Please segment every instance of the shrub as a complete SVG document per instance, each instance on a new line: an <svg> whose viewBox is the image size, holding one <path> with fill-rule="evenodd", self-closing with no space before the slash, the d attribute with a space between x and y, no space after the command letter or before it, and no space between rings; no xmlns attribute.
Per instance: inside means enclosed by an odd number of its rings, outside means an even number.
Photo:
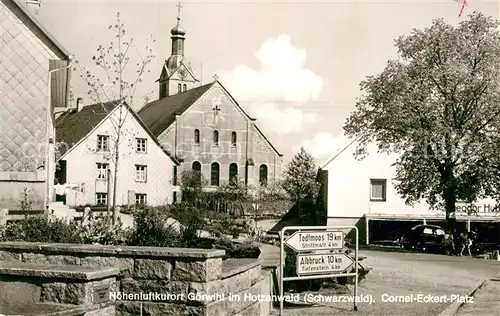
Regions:
<svg viewBox="0 0 500 316"><path fill-rule="evenodd" d="M140 210L134 215L135 222L133 230L131 232L127 243L130 245L139 246L173 247L179 247L181 238L180 231L166 221L171 217L170 209L166 207L158 207L156 208L152 208Z"/></svg>
<svg viewBox="0 0 500 316"><path fill-rule="evenodd" d="M260 248L249 243L235 243L228 239L223 239L218 240L214 243L213 248L218 249L222 249L226 251L225 259L232 258L240 258L238 259L247 258L259 258L260 254Z"/></svg>
<svg viewBox="0 0 500 316"><path fill-rule="evenodd" d="M259 258L260 254L260 248L250 243L240 243L234 242L227 238L221 238L219 239L200 239L197 245L198 248L209 249L216 249L225 250L226 254L223 259L235 258L239 259L246 258L250 259L251 258Z"/></svg>
<svg viewBox="0 0 500 316"><path fill-rule="evenodd" d="M320 289L324 279L313 279L309 280L303 280L289 281L284 283L284 291L294 291L298 292L309 291L316 291ZM293 277L297 276L296 269L296 263L297 253L285 246L285 258L284 277Z"/></svg>
<svg viewBox="0 0 500 316"><path fill-rule="evenodd" d="M123 228L123 224L119 218L117 223L111 225L106 218L99 218L91 220L85 225L79 225L78 230L78 236L82 243L89 244L116 245L121 245L126 244L129 238L129 230Z"/></svg>
<svg viewBox="0 0 500 316"><path fill-rule="evenodd" d="M81 241L77 233L78 224L74 222L67 223L63 220L57 219L50 220L44 216L28 216L23 220L10 223L4 228L3 237L3 241L15 241L38 242L72 243L80 243Z"/></svg>

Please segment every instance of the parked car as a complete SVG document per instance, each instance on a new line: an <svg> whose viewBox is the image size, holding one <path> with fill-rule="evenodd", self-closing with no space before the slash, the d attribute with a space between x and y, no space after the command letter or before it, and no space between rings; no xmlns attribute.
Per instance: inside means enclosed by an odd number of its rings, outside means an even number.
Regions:
<svg viewBox="0 0 500 316"><path fill-rule="evenodd" d="M415 225L411 230L407 232L399 239L399 243L402 248L409 249L413 249L423 251L433 251L444 252L448 253L451 249L451 236L445 233L444 229L442 227L435 225L422 225Z"/></svg>

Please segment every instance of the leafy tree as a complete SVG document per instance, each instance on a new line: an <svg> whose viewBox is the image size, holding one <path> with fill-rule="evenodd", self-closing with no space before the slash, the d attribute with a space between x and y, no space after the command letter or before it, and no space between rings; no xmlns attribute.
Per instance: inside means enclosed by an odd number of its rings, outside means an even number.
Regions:
<svg viewBox="0 0 500 316"><path fill-rule="evenodd" d="M306 199L315 200L319 192L320 185L316 180L318 168L314 157L301 146L300 152L294 156L287 166L287 168L284 173L282 184L283 189L295 203L296 202Z"/></svg>
<svg viewBox="0 0 500 316"><path fill-rule="evenodd" d="M270 181L264 186L260 186L255 189L255 194L252 196L254 197L251 201L252 207L257 214L270 214L281 215L287 212L293 205L293 203L287 193L283 188L283 184L282 180L273 180L275 181Z"/></svg>
<svg viewBox="0 0 500 316"><path fill-rule="evenodd" d="M357 102L355 110L347 120L344 129L347 136L355 136L359 142L358 151L361 158L367 153L366 146L370 143L376 144L380 152L400 154L394 165L396 169L397 191L411 205L424 198L431 207L445 210L448 229L454 233L454 216L457 200L471 202L488 195L498 197L498 177L494 171L500 154L499 139L500 113L499 102L500 70L500 40L497 21L476 12L457 26L448 25L441 19L435 20L430 27L423 30L414 30L410 35L399 37L395 42L401 61L390 60L380 74L368 77L360 85L363 95Z"/></svg>
<svg viewBox="0 0 500 316"><path fill-rule="evenodd" d="M110 144L107 145L109 154L103 155L103 158L109 160L113 168L113 182L112 197L113 223L116 222L118 216L116 208L119 163L122 155L127 154L124 150L129 146L131 152L135 146L133 142L134 138L131 132L126 130L127 117L129 113L127 106L132 108L135 106L136 92L144 74L151 71L147 68L154 58L151 46L155 41L145 47L145 51L141 53L135 44L133 38L127 39L125 25L122 23L119 12L116 17L116 24L109 26L109 30L114 33L114 39L106 48L102 45L98 46L96 55L92 57L96 71L101 73L98 75L78 63L75 69L79 71L81 77L87 84L89 88L88 95L96 102L102 105L102 110L108 114L118 107L114 115L109 117L113 127L109 137ZM129 63L133 60L137 61L135 75L130 75ZM132 77L131 81L125 80L128 76ZM136 56L130 55L136 51Z"/></svg>
<svg viewBox="0 0 500 316"><path fill-rule="evenodd" d="M294 217L297 216L301 224L310 224L305 221L311 221L315 222L318 220L317 213L318 209L316 203L320 187L320 183L316 181L318 169L316 162L313 156L302 147L301 146L300 152L294 156L288 164L282 180L282 185L283 189L290 197L294 205L290 210ZM309 215L305 217L302 215Z"/></svg>
<svg viewBox="0 0 500 316"><path fill-rule="evenodd" d="M204 191L203 192L203 187L207 184L207 180L205 179L200 171L191 170L189 171L183 171L181 175L179 184L181 189L182 201L191 204L199 205L200 203L204 203L206 200L206 195Z"/></svg>

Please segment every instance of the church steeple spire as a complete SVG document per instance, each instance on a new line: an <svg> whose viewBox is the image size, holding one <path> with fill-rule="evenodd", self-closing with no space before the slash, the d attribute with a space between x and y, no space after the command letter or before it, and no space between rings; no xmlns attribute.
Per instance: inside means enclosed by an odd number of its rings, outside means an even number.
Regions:
<svg viewBox="0 0 500 316"><path fill-rule="evenodd" d="M185 58L184 45L186 31L181 27L181 10L182 6L179 2L177 5L178 8L177 23L175 27L171 29L172 48L170 57L166 60L161 73L159 81L159 99L164 98L174 94L186 91L194 86L198 81L195 77L189 61Z"/></svg>
<svg viewBox="0 0 500 316"><path fill-rule="evenodd" d="M184 43L186 31L182 27L180 24L181 17L180 16L182 5L181 7L180 1L177 5L178 9L177 24L174 28L171 29L172 49L172 55L179 55L184 56Z"/></svg>

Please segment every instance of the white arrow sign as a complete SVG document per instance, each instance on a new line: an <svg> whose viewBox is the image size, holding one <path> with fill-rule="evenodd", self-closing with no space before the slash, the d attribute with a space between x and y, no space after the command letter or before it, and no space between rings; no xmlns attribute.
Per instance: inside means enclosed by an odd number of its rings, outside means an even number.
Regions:
<svg viewBox="0 0 500 316"><path fill-rule="evenodd" d="M297 252L303 251L326 250L338 249L342 249L344 244L344 236L343 232L339 231L297 231L285 240L285 244Z"/></svg>
<svg viewBox="0 0 500 316"><path fill-rule="evenodd" d="M326 274L334 272L343 272L349 268L350 268L354 261L352 258L343 253L338 254L323 254L297 255L296 262L296 271L298 276L304 275L317 274Z"/></svg>

